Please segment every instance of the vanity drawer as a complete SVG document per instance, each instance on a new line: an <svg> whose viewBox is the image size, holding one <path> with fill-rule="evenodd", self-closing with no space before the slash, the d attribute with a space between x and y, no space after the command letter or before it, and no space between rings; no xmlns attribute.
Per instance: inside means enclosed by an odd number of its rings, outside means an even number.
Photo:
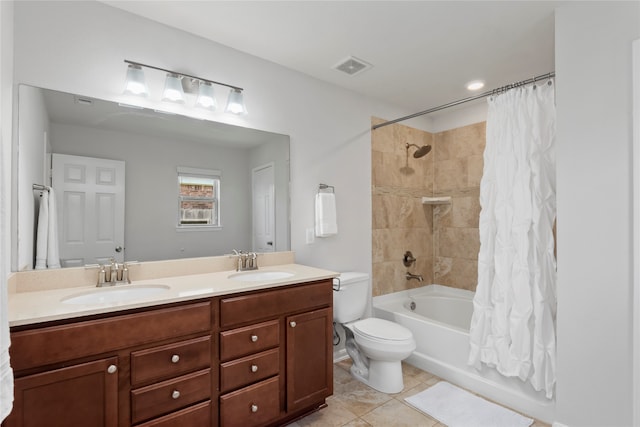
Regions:
<svg viewBox="0 0 640 427"><path fill-rule="evenodd" d="M11 358L13 369L17 371L112 351L142 344L211 330L211 303L207 301L159 309L154 309L131 314L111 316L101 319L72 322L57 326L30 329L11 333Z"/></svg>
<svg viewBox="0 0 640 427"><path fill-rule="evenodd" d="M221 361L226 361L275 347L279 345L279 323L276 319L272 321L266 322L226 331L220 333L220 357Z"/></svg>
<svg viewBox="0 0 640 427"><path fill-rule="evenodd" d="M133 424L141 422L188 406L195 403L209 399L211 395L211 369L206 369L177 378L137 389L131 391L131 415Z"/></svg>
<svg viewBox="0 0 640 427"><path fill-rule="evenodd" d="M211 401L207 401L170 414L138 425L138 427L182 427L211 426L212 412L212 408Z"/></svg>
<svg viewBox="0 0 640 427"><path fill-rule="evenodd" d="M256 293L234 297L224 298L220 300L220 326L223 328L244 323L258 321L281 315L281 314L309 310L314 308L330 306L333 301L332 279L297 286L285 287L270 291L263 291Z"/></svg>
<svg viewBox="0 0 640 427"><path fill-rule="evenodd" d="M227 392L256 382L272 376L278 374L279 370L279 349L276 348L271 350L221 364L220 371L220 389L221 393Z"/></svg>
<svg viewBox="0 0 640 427"><path fill-rule="evenodd" d="M225 395L220 397L220 419L221 427L249 427L263 425L279 416L280 408L279 378L277 376L262 382Z"/></svg>
<svg viewBox="0 0 640 427"><path fill-rule="evenodd" d="M133 386L152 381L157 381L177 376L189 372L210 367L211 363L211 343L210 336L207 336L186 341L134 352L131 353L131 382Z"/></svg>

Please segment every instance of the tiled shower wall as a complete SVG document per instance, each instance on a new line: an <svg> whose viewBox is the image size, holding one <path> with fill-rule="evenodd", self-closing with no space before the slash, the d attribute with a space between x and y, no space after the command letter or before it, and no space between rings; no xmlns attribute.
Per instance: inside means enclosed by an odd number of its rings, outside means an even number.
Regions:
<svg viewBox="0 0 640 427"><path fill-rule="evenodd" d="M452 204L434 206L433 212L434 220L434 283L475 291L477 282L477 263L479 248L479 217L480 211L479 190L483 167L483 155L485 144L485 121L435 134L435 156L434 196L452 196Z"/></svg>
<svg viewBox="0 0 640 427"><path fill-rule="evenodd" d="M478 221L480 208L478 198L485 138L485 122L434 134L397 124L380 128L372 132L373 276L373 295L377 296L433 283L460 288L475 290L477 274L477 255L479 247ZM422 196L452 196L451 205L422 205ZM411 147L407 156L406 143L422 146L431 145L433 151L418 160L411 155L417 148ZM403 255L409 249L418 261L408 269L402 263ZM405 280L406 271L423 276L424 282ZM372 125L384 121L375 117Z"/></svg>

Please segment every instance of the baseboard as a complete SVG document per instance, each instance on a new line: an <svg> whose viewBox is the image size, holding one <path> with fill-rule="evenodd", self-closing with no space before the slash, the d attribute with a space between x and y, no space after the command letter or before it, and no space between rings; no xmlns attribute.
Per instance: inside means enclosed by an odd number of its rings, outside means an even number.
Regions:
<svg viewBox="0 0 640 427"><path fill-rule="evenodd" d="M348 353L347 355L346 349L343 348L337 351L334 351L333 356L333 363L335 363L346 359L349 358Z"/></svg>

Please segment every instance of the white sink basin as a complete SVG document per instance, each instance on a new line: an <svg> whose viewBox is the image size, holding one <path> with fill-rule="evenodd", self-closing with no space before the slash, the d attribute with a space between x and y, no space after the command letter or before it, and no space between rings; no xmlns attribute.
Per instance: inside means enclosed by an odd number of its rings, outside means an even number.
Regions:
<svg viewBox="0 0 640 427"><path fill-rule="evenodd" d="M119 285L112 287L105 287L92 291L75 294L64 298L60 302L67 304L95 304L116 303L147 298L169 290L170 286L150 284L152 285Z"/></svg>
<svg viewBox="0 0 640 427"><path fill-rule="evenodd" d="M294 276L294 273L283 271L252 271L248 272L235 273L229 276L228 275L229 279L240 281L247 281L251 282L260 281L267 281L285 279Z"/></svg>

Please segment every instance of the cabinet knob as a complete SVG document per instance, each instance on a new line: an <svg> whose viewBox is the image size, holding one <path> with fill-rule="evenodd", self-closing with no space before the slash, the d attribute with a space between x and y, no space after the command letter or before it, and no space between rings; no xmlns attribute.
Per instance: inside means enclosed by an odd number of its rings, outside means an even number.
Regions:
<svg viewBox="0 0 640 427"><path fill-rule="evenodd" d="M180 359L180 356L176 354L174 354L173 356L172 354L171 361L173 363L178 363Z"/></svg>
<svg viewBox="0 0 640 427"><path fill-rule="evenodd" d="M251 335L251 341L253 342L257 342L258 340L258 336L256 335Z"/></svg>
<svg viewBox="0 0 640 427"><path fill-rule="evenodd" d="M252 404L251 406L251 410L254 414L255 413L258 411L258 406L256 404Z"/></svg>
<svg viewBox="0 0 640 427"><path fill-rule="evenodd" d="M251 366L251 372L255 373L256 372L258 371L258 366L254 364L252 365Z"/></svg>
<svg viewBox="0 0 640 427"><path fill-rule="evenodd" d="M111 365L107 368L107 372L110 374L114 374L113 373L117 372L117 366L115 365Z"/></svg>
<svg viewBox="0 0 640 427"><path fill-rule="evenodd" d="M296 327L297 323L295 321L291 321L290 324L291 327L294 328Z"/></svg>
<svg viewBox="0 0 640 427"><path fill-rule="evenodd" d="M180 392L178 390L174 390L172 393L171 397L174 399L178 399L180 396Z"/></svg>

